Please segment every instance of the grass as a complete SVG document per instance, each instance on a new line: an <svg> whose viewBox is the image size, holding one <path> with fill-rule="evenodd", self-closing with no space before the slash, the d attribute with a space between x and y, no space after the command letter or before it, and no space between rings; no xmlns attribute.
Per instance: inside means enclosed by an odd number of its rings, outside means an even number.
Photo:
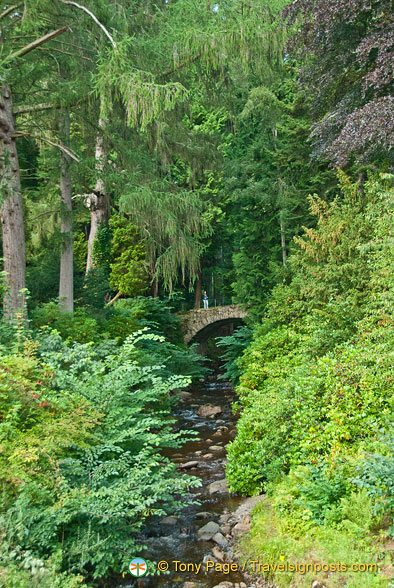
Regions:
<svg viewBox="0 0 394 588"><path fill-rule="evenodd" d="M314 525L303 530L297 529L284 516L279 517L273 510L267 500L258 505L253 514L253 522L251 531L242 541L240 546L245 560L257 561L261 564L287 564L289 570L291 564L332 564L334 571L323 571L307 570L304 574L287 571L269 572L261 566L260 573L264 578L274 583L280 588L310 587L315 579L327 588L392 588L393 568L392 555L394 551L394 545L381 535L375 535L371 533L356 534L354 529L338 528ZM377 564L377 572L369 571L361 572L337 570L337 564L345 564L349 569L352 564ZM258 564L254 564L255 570Z"/></svg>

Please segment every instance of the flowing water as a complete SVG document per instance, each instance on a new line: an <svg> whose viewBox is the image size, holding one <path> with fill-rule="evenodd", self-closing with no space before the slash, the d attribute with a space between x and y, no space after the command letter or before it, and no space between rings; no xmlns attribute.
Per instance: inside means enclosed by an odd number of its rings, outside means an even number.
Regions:
<svg viewBox="0 0 394 588"><path fill-rule="evenodd" d="M198 461L198 467L186 471L202 480L202 487L193 489L189 495L199 504L187 504L186 500L183 510L167 520L152 520L140 540L148 548L140 557L156 562L163 560L169 562L169 573L158 576L124 580L119 586L133 588L181 588L186 581L195 582L199 588L211 588L224 581L239 582L243 580L239 572L231 572L225 575L211 570L206 574L204 564L197 575L192 571L176 571L174 561L201 564L211 553L215 543L198 539L197 530L210 521L219 522L220 516L231 513L239 506L243 499L224 493L210 495L208 485L225 477L225 446L235 435L235 417L232 413L231 405L235 398L234 390L228 382L217 380L205 382L191 389L191 397L182 402L175 411L178 429L198 431L198 436L195 440L187 442L182 448L166 453L175 463L184 464L189 461ZM202 417L197 414L199 407L206 404L222 407L222 412L214 417ZM222 449L210 450L213 445Z"/></svg>

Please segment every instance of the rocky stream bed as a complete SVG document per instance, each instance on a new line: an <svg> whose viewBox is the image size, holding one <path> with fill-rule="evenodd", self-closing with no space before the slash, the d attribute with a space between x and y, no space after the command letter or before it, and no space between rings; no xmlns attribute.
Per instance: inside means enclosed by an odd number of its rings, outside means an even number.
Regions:
<svg viewBox="0 0 394 588"><path fill-rule="evenodd" d="M211 377L211 381L206 381L189 391L181 393L182 401L175 413L179 429L198 431L197 439L187 442L181 449L167 454L177 464L180 471L186 471L202 480L202 485L189 493L195 504L186 503L180 514L151 521L140 538L141 543L146 545L146 551L140 555L145 559L156 562L166 561L169 565L168 572L157 576L146 576L122 583L122 587L137 588L258 588L268 585L254 580L241 571L242 565L233 565L237 570L227 571L228 564L239 564L236 541L250 529L250 510L265 497L242 498L229 494L225 477L225 446L234 438L236 417L232 414L231 405L235 398L234 388L228 383ZM180 570L180 565L173 562L189 563L187 570ZM207 561L212 562L207 571Z"/></svg>

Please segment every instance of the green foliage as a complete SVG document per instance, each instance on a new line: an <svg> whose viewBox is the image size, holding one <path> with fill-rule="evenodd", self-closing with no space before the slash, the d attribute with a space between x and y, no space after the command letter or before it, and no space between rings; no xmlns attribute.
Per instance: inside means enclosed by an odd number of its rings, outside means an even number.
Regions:
<svg viewBox="0 0 394 588"><path fill-rule="evenodd" d="M287 512L278 509L268 500L261 503L254 513L251 533L242 540L242 549L245 561L256 560L265 564L271 564L271 571L260 571L261 576L280 588L303 588L317 582L335 588L389 588L391 575L391 558L386 546L371 538L366 528L369 504L364 494L349 496L344 507L347 513L350 506L362 508L358 518L354 511L352 518L356 517L360 525L356 534L353 528L339 529L337 525L316 525L306 522L302 525L300 519L294 520L294 510ZM272 571L273 567L284 561L294 565L298 564L299 573L288 571L276 573ZM376 568L362 573L351 570L352 564L365 563L375 564ZM295 480L288 479L290 494Z"/></svg>
<svg viewBox="0 0 394 588"><path fill-rule="evenodd" d="M239 106L237 117L237 133L227 146L224 167L223 189L229 196L228 210L229 220L227 228L232 238L234 274L233 289L238 303L251 305L250 315L256 318L261 316L270 291L275 284L289 278L285 259L292 247L292 239L302 231L302 225L311 223L306 198L310 192L318 191L328 195L335 182L334 175L327 172L323 165L309 164L310 149L306 140L309 130L308 114L304 99L298 92L295 81L297 71L291 64L287 64L285 73L268 88L263 84L256 86L254 78Z"/></svg>
<svg viewBox="0 0 394 588"><path fill-rule="evenodd" d="M111 239L110 248L103 249L101 256L107 258L102 261L107 262L111 259L110 266L110 275L109 279L111 288L121 295L129 297L141 295L146 291L148 284L147 268L144 262L145 256L145 251L134 225L129 221L119 216L113 216L110 221Z"/></svg>
<svg viewBox="0 0 394 588"><path fill-rule="evenodd" d="M173 314L171 305L157 298L147 297L137 297L130 299L122 299L115 302L114 309L115 311L129 316L131 320L138 321L138 324L144 327L148 327L152 330L162 335L172 343L178 344L183 341L180 325L179 318Z"/></svg>
<svg viewBox="0 0 394 588"><path fill-rule="evenodd" d="M104 224L100 224L97 230L96 236L95 240L93 244L93 259L96 266L105 268L109 268L109 264L111 252L111 240L112 236L110 228Z"/></svg>
<svg viewBox="0 0 394 588"><path fill-rule="evenodd" d="M57 303L53 302L49 302L36 309L32 314L32 325L34 328L45 327L50 327L58 332L65 339L82 343L97 340L99 336L99 327L96 319L89 315L87 311L83 308L76 309L74 313L70 313L62 311Z"/></svg>
<svg viewBox="0 0 394 588"><path fill-rule="evenodd" d="M232 335L219 338L217 342L217 346L224 348L224 351L221 356L221 360L224 361L225 372L221 377L224 379L229 380L234 384L239 383L239 371L238 362L243 352L250 342L252 336L252 332L250 328L245 326L236 329Z"/></svg>
<svg viewBox="0 0 394 588"><path fill-rule="evenodd" d="M93 266L86 275L84 274L75 280L75 296L77 304L92 312L102 311L111 290L109 282L109 274L108 267L102 266Z"/></svg>
<svg viewBox="0 0 394 588"><path fill-rule="evenodd" d="M241 412L237 437L230 445L227 473L232 489L252 494L260 491L268 484L276 506L285 509L297 528L312 524L347 525L347 532L362 533L355 528L370 528L383 515L386 527L392 525L393 505L391 497L392 458L389 444L363 461L364 452L376 447L378 430L392 431L393 385L392 349L394 345L391 314L393 285L391 245L392 221L391 176L371 177L363 192L341 175L342 196L328 205L315 197L311 200L312 213L319 217L315 229L306 229L289 261L294 276L289 286L276 286L267 308L267 314L240 362L242 372L239 387ZM359 522L350 516L351 507L358 499L362 505ZM366 491L357 495L355 482ZM281 492L290 498L279 499Z"/></svg>
<svg viewBox="0 0 394 588"><path fill-rule="evenodd" d="M142 237L151 276L157 279L162 278L166 288L171 292L180 272L183 286L187 274L191 282L199 270L200 256L204 248L202 238L210 234L211 228L207 218L202 214L203 206L199 193L192 191L180 191L166 182L160 181L149 186L139 187L130 186L129 192L122 196L121 202L124 211L132 215Z"/></svg>
<svg viewBox="0 0 394 588"><path fill-rule="evenodd" d="M36 343L27 343L22 354L1 358L0 377L0 400L1 434L0 479L3 498L0 515L1 527L7 549L7 567L15 550L24 555L15 560L14 568L34 557L40 569L53 564L59 572L57 581L61 587L61 573L70 571L85 578L106 576L113 570L119 573L126 570L130 559L140 548L135 539L147 516L164 514L182 506L177 498L199 482L185 475L177 474L175 465L161 455L160 448L179 447L189 435L173 431L174 420L170 415L173 402L172 391L188 385L190 378L174 374L169 368L154 362L159 356L166 359L166 342L162 336L142 330L130 335L119 348L109 342L99 345L74 343L66 345L55 331L39 336ZM72 574L64 587L74 586ZM21 572L21 584L27 573Z"/></svg>
<svg viewBox="0 0 394 588"><path fill-rule="evenodd" d="M393 437L385 437L382 440L381 454L376 453L363 460L358 469L358 476L353 480L370 498L373 502L373 511L376 516L389 516L391 521L390 532L394 537L394 525L392 521L394 513L394 448Z"/></svg>

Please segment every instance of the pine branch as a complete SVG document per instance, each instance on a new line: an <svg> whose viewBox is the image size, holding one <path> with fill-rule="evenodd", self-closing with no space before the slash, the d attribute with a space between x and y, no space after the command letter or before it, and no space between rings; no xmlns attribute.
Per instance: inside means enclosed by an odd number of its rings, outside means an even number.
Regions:
<svg viewBox="0 0 394 588"><path fill-rule="evenodd" d="M68 27L63 27L47 34L36 40L24 47L13 53L8 57L7 61L13 59L17 59L15 58L21 57L34 50L45 43L64 33L68 31Z"/></svg>
<svg viewBox="0 0 394 588"><path fill-rule="evenodd" d="M111 43L114 48L116 47L116 44L113 38L105 27L89 9L84 6L77 3L71 0L62 0L63 3L67 5L71 5L83 11L90 16L93 20L103 31L106 36L107 36Z"/></svg>

